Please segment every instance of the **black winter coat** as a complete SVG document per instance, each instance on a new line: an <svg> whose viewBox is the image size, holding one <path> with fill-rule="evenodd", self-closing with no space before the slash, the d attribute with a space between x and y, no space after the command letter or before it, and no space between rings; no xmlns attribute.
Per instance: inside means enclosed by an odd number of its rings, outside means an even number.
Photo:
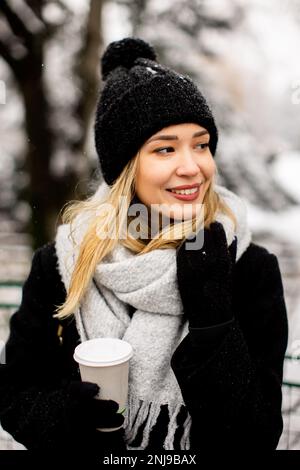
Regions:
<svg viewBox="0 0 300 470"><path fill-rule="evenodd" d="M188 410L192 418L191 439L191 448L195 450L220 449L253 449L272 450L276 448L283 428L281 409L282 396L281 391L284 357L287 345L288 327L281 274L276 256L252 242L234 267L233 313L235 321L224 328L218 326L189 333L180 344L171 358L171 365L180 386L186 407L182 414L176 436L178 447L182 430L181 426ZM57 260L54 243L43 246L35 252L30 273L23 287L22 305L10 320L10 335L6 345L6 364L0 367L0 420L4 428L29 449L36 449L35 436L37 432L44 432L40 423L45 423L45 429L50 428L47 419L49 410L45 409L37 422L36 410L39 397L48 390L59 386L63 379L79 379L79 370L73 358L74 347L80 342L74 319L67 319L60 322L52 317L55 305L63 303L66 293L57 268ZM168 418L163 404L158 421L151 433L149 450L161 450ZM59 324L63 325L62 336L58 336ZM43 446L47 449L47 432ZM191 343L191 334L196 335ZM53 437L49 447L53 446Z"/></svg>

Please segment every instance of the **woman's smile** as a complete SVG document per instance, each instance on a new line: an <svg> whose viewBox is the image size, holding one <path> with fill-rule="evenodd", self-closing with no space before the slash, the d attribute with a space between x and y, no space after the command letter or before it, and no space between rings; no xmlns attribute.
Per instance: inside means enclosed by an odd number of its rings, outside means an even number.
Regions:
<svg viewBox="0 0 300 470"><path fill-rule="evenodd" d="M196 187L189 189L183 189L177 190L173 189L169 189L165 190L170 194L170 196L183 201L193 201L197 199L201 193L203 182L197 187Z"/></svg>

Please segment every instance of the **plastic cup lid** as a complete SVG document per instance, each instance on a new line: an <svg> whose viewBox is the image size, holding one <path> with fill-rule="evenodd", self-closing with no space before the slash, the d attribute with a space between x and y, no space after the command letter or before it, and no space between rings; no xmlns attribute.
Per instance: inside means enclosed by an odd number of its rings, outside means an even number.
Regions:
<svg viewBox="0 0 300 470"><path fill-rule="evenodd" d="M87 366L96 367L110 366L119 364L127 361L133 356L133 347L127 342L117 338L97 338L89 340L83 342L76 347L73 356L76 362Z"/></svg>

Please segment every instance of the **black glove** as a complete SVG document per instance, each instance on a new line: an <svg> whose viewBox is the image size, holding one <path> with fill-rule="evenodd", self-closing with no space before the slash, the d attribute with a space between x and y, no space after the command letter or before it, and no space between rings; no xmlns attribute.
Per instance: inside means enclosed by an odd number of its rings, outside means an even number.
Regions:
<svg viewBox="0 0 300 470"><path fill-rule="evenodd" d="M21 392L16 403L1 416L3 427L12 434L15 439L20 442L27 448L33 450L68 450L79 451L86 450L91 452L126 449L124 438L124 429L107 432L97 431L98 427L117 427L122 425L124 421L123 415L117 412L119 406L115 401L111 400L96 399L95 397L99 392L99 385L90 382L72 381L63 385L60 389L43 391L32 388ZM16 426L16 413L18 418Z"/></svg>
<svg viewBox="0 0 300 470"><path fill-rule="evenodd" d="M232 308L232 265L235 260L236 248L236 239L228 250L226 237L223 226L219 222L215 222L211 224L209 229L204 228L204 243L202 249L192 250L186 250L186 241L182 244L177 253L177 271L178 285L183 305L184 312L188 318L190 328L204 328L232 321L233 317ZM192 239L187 242L191 243Z"/></svg>

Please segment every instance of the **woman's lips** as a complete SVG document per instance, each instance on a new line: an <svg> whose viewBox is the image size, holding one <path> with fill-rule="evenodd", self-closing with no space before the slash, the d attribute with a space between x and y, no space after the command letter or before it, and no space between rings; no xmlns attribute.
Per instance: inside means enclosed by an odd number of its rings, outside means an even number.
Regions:
<svg viewBox="0 0 300 470"><path fill-rule="evenodd" d="M197 191L191 194L186 194L188 195L182 194L178 194L169 190L168 191L169 193L177 199L185 201L192 201L196 199L199 195L202 184L201 184Z"/></svg>

